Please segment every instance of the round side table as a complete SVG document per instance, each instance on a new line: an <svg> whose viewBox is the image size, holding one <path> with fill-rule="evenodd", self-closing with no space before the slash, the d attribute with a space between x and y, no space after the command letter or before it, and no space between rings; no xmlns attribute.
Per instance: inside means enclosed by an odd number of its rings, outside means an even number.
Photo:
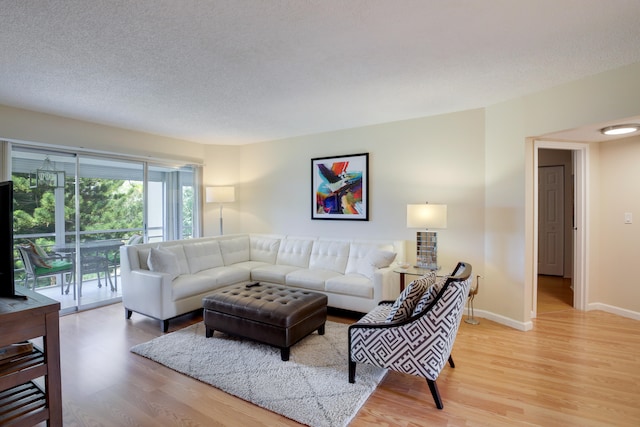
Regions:
<svg viewBox="0 0 640 427"><path fill-rule="evenodd" d="M400 292L404 291L405 287L405 275L414 276L422 276L432 271L439 271L440 267L434 269L414 267L415 266L411 266L406 268L395 268L393 271L396 273L400 274Z"/></svg>

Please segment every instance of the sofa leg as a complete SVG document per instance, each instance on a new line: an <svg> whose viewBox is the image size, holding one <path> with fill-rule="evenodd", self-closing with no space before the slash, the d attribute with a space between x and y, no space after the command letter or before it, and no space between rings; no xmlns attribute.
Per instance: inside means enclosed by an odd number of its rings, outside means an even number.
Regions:
<svg viewBox="0 0 640 427"><path fill-rule="evenodd" d="M169 320L162 320L161 323L161 328L163 333L166 333L168 330L169 324Z"/></svg>
<svg viewBox="0 0 640 427"><path fill-rule="evenodd" d="M357 363L353 361L349 361L348 369L349 373L349 383L355 383L356 364Z"/></svg>
<svg viewBox="0 0 640 427"><path fill-rule="evenodd" d="M125 319L130 319L132 315L132 310L130 310L126 308L125 309Z"/></svg>
<svg viewBox="0 0 640 427"><path fill-rule="evenodd" d="M443 406L441 398L439 394L439 393L436 382L428 379L426 379L435 402L437 409L443 409Z"/></svg>

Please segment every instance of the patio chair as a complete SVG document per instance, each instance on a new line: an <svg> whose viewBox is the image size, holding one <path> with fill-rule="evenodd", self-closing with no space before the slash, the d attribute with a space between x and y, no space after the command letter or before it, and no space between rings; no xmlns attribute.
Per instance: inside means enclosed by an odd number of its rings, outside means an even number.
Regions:
<svg viewBox="0 0 640 427"><path fill-rule="evenodd" d="M24 286L27 287L30 279L32 282L32 290L35 290L36 284L38 279L43 277L60 276L61 293L69 293L69 287L72 281L75 283L75 270L73 260L57 254L47 254L33 243L28 245L18 245L17 247L25 269ZM63 276L67 275L67 288L65 292L64 288L64 283Z"/></svg>
<svg viewBox="0 0 640 427"><path fill-rule="evenodd" d="M108 281L113 292L115 289L111 278L109 260L106 256L101 254L89 255L81 254L81 272L83 276L86 274L96 274L98 282L98 287L102 288L101 274L104 275L105 287Z"/></svg>
<svg viewBox="0 0 640 427"><path fill-rule="evenodd" d="M355 324L350 325L348 333L349 351L349 383L355 383L356 363L364 363L400 372L425 378L438 409L444 408L435 382L447 361L451 367L455 367L451 352L463 313L465 302L468 296L471 279L471 265L460 262L450 276L433 285L416 297L411 295L411 286L395 301L383 301ZM404 318L397 319L393 313L404 312Z"/></svg>

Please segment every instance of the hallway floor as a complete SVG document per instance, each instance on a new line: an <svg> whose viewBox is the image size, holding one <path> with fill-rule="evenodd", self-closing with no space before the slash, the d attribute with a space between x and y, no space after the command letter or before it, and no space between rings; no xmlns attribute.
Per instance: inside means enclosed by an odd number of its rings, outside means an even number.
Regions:
<svg viewBox="0 0 640 427"><path fill-rule="evenodd" d="M538 275L537 314L556 312L571 309L573 308L573 291L571 288L571 279L555 276Z"/></svg>

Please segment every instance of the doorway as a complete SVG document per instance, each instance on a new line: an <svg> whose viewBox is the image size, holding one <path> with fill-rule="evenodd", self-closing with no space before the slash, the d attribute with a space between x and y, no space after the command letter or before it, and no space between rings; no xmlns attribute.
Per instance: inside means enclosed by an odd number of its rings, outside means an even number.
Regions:
<svg viewBox="0 0 640 427"><path fill-rule="evenodd" d="M586 272L586 223L588 144L578 143L543 141L535 141L534 160L534 238L533 289L531 314L534 319L538 313L574 308L583 310L585 306L587 287Z"/></svg>
<svg viewBox="0 0 640 427"><path fill-rule="evenodd" d="M573 308L573 290L571 269L573 250L572 216L573 208L573 171L572 152L568 150L539 149L538 154L538 243L537 314L564 310Z"/></svg>

